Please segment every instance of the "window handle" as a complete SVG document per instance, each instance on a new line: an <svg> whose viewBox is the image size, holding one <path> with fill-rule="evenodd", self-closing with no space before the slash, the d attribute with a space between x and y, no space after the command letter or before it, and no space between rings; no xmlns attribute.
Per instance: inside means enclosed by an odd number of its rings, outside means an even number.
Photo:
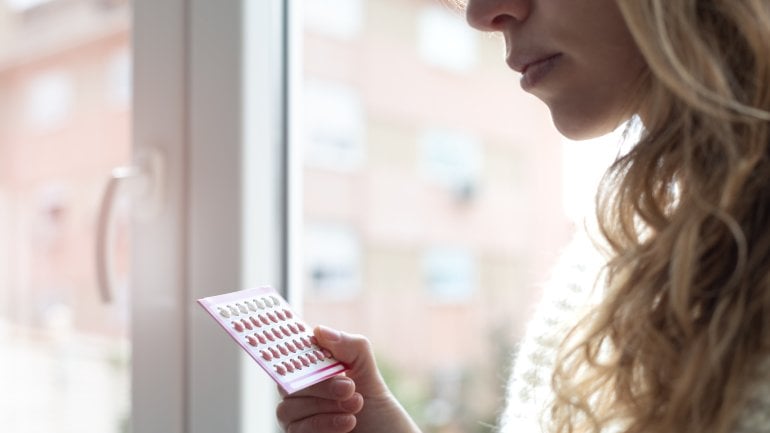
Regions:
<svg viewBox="0 0 770 433"><path fill-rule="evenodd" d="M112 240L113 213L116 202L125 192L128 196L132 216L144 219L150 219L159 212L162 204L163 159L159 151L153 149L137 155L133 165L115 167L111 172L103 191L97 217L95 256L97 286L102 303L111 303L113 299Z"/></svg>

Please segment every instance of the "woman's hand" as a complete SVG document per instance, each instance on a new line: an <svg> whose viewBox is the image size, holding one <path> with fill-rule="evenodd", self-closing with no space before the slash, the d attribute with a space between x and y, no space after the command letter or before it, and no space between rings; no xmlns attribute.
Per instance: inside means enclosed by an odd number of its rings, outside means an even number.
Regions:
<svg viewBox="0 0 770 433"><path fill-rule="evenodd" d="M388 389L377 368L372 348L368 340L364 336L347 334L325 327L317 327L314 332L319 345L329 350L335 358L348 366L349 370L345 373L289 395L282 392L283 400L276 409L277 418L282 428L288 433L347 433L351 432L372 433L386 432L393 433L419 433L419 430Z"/></svg>

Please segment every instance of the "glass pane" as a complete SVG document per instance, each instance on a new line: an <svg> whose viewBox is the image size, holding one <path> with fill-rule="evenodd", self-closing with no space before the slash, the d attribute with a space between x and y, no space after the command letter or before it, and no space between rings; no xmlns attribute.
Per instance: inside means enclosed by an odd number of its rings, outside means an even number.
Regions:
<svg viewBox="0 0 770 433"><path fill-rule="evenodd" d="M111 266L113 270L113 301L107 304L101 301L95 275L95 239L97 210L111 168L128 163L130 154L130 6L128 0L0 0L0 240L0 390L0 430L10 432L125 432L129 430L130 400L127 280L129 263L128 214L124 203L116 202L111 223Z"/></svg>
<svg viewBox="0 0 770 433"><path fill-rule="evenodd" d="M501 39L469 29L462 13L443 0L334 0L334 7L311 0L304 4L303 73L303 171L304 241L302 255L304 259L304 312L309 323L329 325L369 336L391 387L426 432L487 432L499 413L513 351L558 254L573 234L581 204L564 197L593 200L583 193L580 151L564 153L570 147L555 130L545 106L519 89L518 75L505 66Z"/></svg>

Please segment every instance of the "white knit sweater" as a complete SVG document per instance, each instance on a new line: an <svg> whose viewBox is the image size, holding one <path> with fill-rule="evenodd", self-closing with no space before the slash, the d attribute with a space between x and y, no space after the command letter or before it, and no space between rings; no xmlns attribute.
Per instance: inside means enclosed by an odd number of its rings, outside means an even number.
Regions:
<svg viewBox="0 0 770 433"><path fill-rule="evenodd" d="M498 433L539 433L548 431L548 420L545 416L545 410L552 397L550 382L557 347L571 325L576 322L584 309L594 305L597 300L596 295L592 289L602 264L602 259L586 238L579 237L566 248L553 272L552 278L544 287L542 300L528 326L524 337L518 348L507 390L506 406L499 420ZM770 433L770 359L760 367L758 378L750 392L748 402L734 429L734 433Z"/></svg>

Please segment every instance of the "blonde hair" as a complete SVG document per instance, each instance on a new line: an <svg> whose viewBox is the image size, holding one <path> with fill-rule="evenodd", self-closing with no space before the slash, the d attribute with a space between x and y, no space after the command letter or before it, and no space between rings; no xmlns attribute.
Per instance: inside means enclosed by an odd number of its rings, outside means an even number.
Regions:
<svg viewBox="0 0 770 433"><path fill-rule="evenodd" d="M554 432L596 432L612 429L630 433L727 433L733 428L760 360L768 355L770 323L770 3L766 0L615 0L648 66L639 97L638 112L645 126L640 140L614 164L606 174L597 204L600 227L614 254L605 271L606 293L604 301L575 327L562 345L552 381L556 397L550 413Z"/></svg>

